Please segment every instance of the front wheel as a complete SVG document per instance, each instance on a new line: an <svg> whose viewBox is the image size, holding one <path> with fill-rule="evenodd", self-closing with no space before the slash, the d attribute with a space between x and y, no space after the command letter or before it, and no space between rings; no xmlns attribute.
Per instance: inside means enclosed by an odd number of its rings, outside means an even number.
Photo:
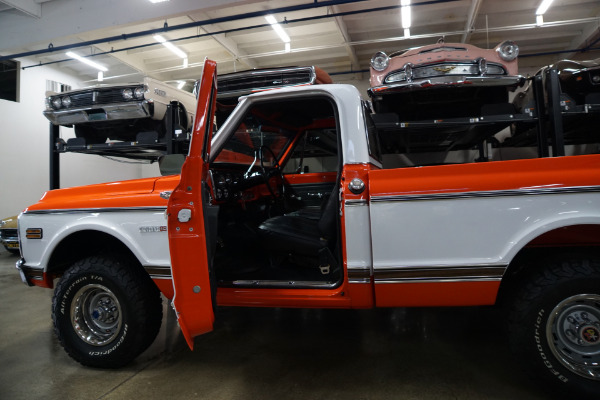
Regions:
<svg viewBox="0 0 600 400"><path fill-rule="evenodd" d="M117 368L129 363L149 346L157 335L162 319L162 301L159 293L147 274L138 270L124 258L95 256L84 259L76 263L64 274L56 288L53 300L52 313L56 335L67 353L75 360L86 366L105 368Z"/></svg>
<svg viewBox="0 0 600 400"><path fill-rule="evenodd" d="M525 283L517 293L509 318L509 333L514 352L528 364L528 370L554 387L574 397L578 395L597 396L600 391L600 258L590 258L578 256L562 256L551 261L546 261L544 266Z"/></svg>

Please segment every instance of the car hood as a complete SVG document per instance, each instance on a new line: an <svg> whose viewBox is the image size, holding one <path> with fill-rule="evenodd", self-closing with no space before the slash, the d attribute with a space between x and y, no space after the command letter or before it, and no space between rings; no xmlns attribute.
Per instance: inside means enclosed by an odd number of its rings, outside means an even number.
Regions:
<svg viewBox="0 0 600 400"><path fill-rule="evenodd" d="M173 190L179 181L179 176L167 176L169 177L150 178L113 182L70 188L53 190L46 192L39 202L27 208L24 212L48 211L53 210L76 210L117 209L159 207L166 207L168 201L160 196L159 192Z"/></svg>

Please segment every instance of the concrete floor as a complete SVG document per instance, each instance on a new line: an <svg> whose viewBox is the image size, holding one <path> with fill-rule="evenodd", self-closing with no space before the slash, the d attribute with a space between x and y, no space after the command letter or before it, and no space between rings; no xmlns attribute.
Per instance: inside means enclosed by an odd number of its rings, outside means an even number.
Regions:
<svg viewBox="0 0 600 400"><path fill-rule="evenodd" d="M4 300L0 303L0 399L194 399L303 399L462 399L544 399L548 396L524 375L509 356L496 312L488 308L362 310L358 311L219 308L214 332L196 339L194 352L188 350L170 312L165 318L161 332L153 345L131 365L119 370L98 370L84 367L71 360L62 349L54 336L50 314L52 291L35 287L29 288L22 284L14 267L18 257L2 251L0 255L0 292Z"/></svg>

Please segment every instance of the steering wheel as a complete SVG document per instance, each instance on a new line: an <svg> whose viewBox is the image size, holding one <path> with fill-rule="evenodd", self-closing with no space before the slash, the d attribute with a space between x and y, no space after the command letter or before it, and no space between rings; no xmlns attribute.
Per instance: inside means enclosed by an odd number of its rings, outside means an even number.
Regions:
<svg viewBox="0 0 600 400"><path fill-rule="evenodd" d="M281 169L278 161L274 152L267 145L263 145L259 148L260 164L261 170L261 174L270 193L274 198L284 197L285 193L283 192L285 191L283 183L284 182L283 173ZM278 191L271 185L270 178L276 176L281 180L282 184L282 190ZM270 153L270 154L274 163L270 172L265 166L265 160L266 153Z"/></svg>

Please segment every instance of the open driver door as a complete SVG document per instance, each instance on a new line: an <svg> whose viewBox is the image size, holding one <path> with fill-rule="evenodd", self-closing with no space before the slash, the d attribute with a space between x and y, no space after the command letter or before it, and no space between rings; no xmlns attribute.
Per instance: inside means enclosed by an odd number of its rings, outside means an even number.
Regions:
<svg viewBox="0 0 600 400"><path fill-rule="evenodd" d="M209 158L217 93L216 80L216 62L207 59L204 64L189 152L183 165L179 184L170 195L167 208L169 244L172 274L175 295L172 302L181 329L190 349L193 349L193 337L213 330L214 314L213 304L215 300L216 290L212 268L212 245L216 222L216 209L210 205L208 174L209 170Z"/></svg>

